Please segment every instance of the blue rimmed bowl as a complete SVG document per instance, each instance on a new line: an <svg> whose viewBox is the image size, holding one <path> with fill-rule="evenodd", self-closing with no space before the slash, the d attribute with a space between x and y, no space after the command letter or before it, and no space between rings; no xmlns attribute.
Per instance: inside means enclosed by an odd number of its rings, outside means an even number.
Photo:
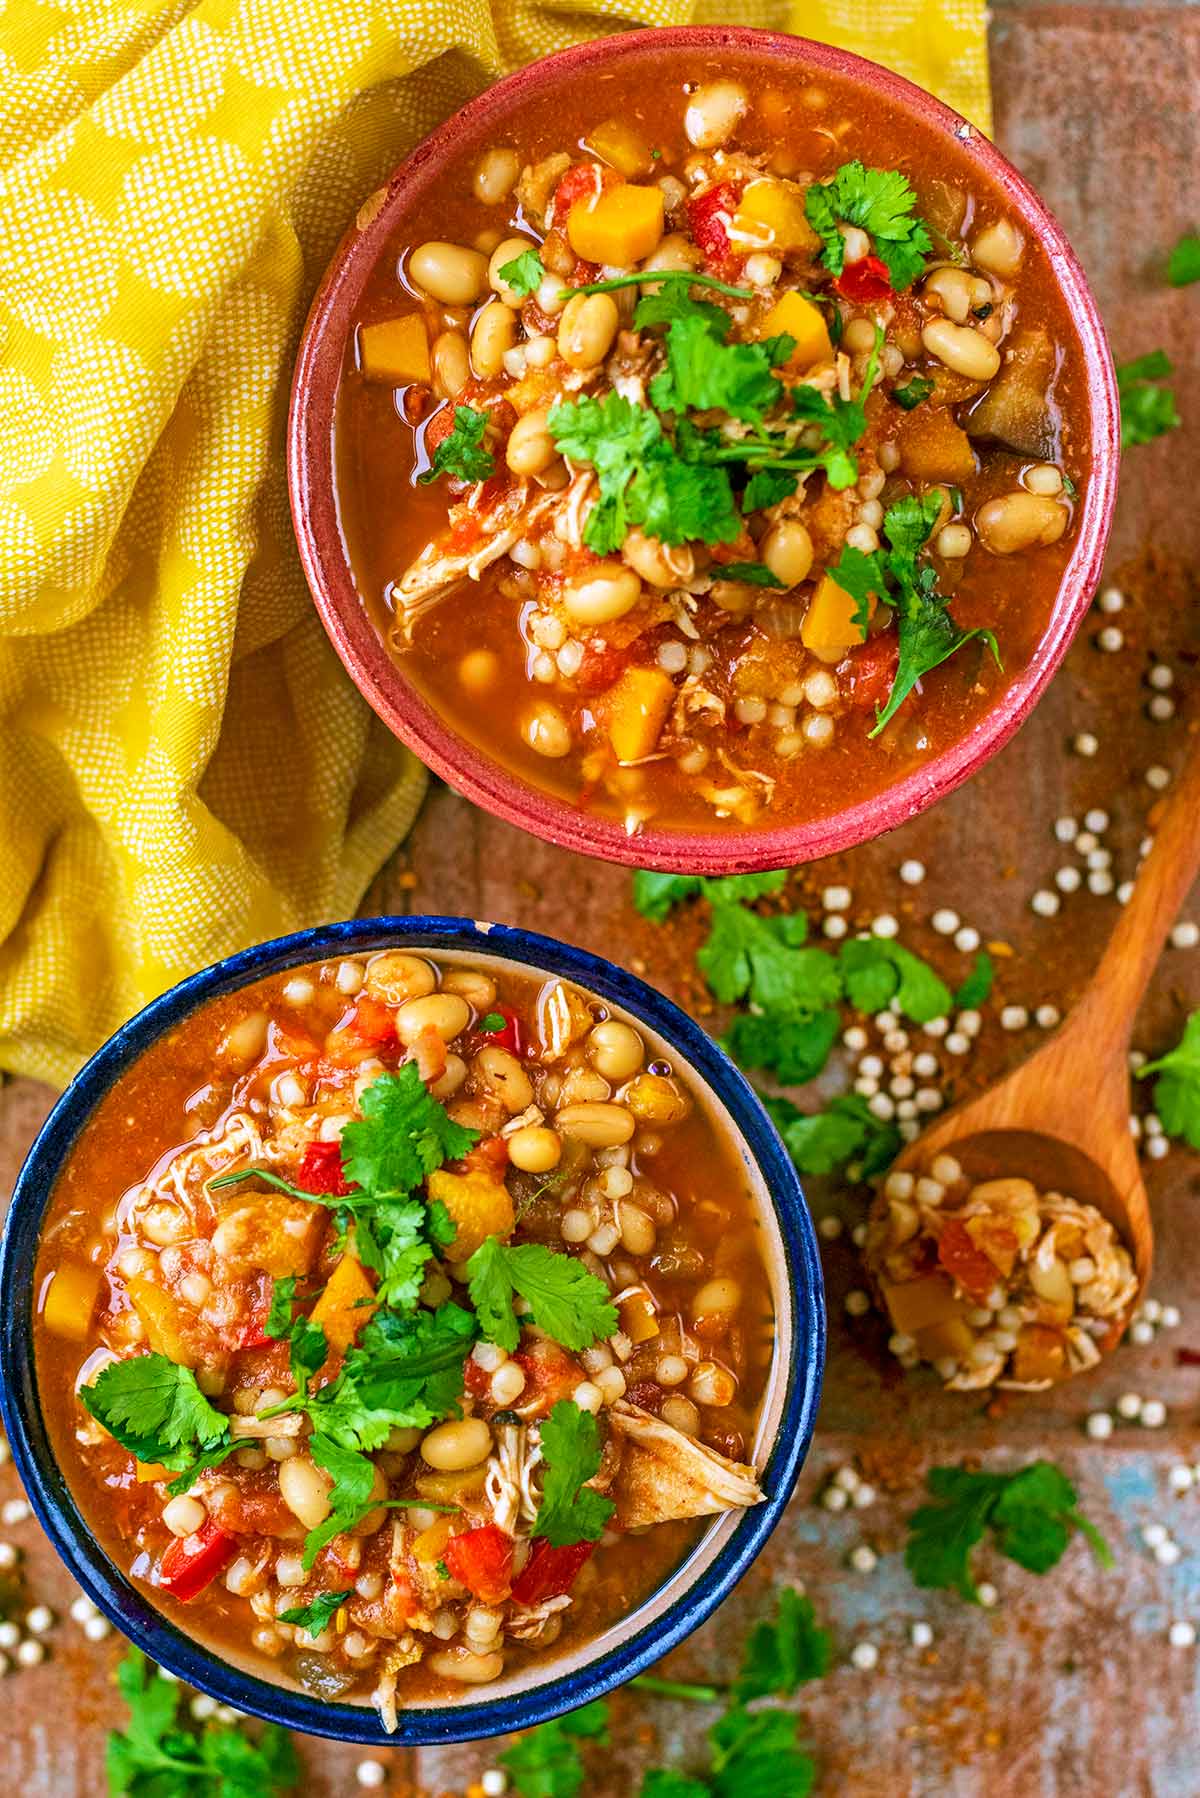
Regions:
<svg viewBox="0 0 1200 1798"><path fill-rule="evenodd" d="M192 976L147 1006L100 1049L62 1095L32 1147L17 1182L0 1249L0 1407L16 1465L40 1522L75 1579L112 1622L153 1660L220 1702L299 1731L372 1745L444 1743L476 1739L538 1724L603 1695L649 1667L702 1623L727 1596L761 1551L788 1502L811 1440L823 1369L825 1324L820 1264L812 1223L795 1171L756 1095L726 1056L686 1014L644 982L584 951L522 929L452 918L404 917L366 919L319 927L248 949ZM386 947L400 947L569 979L634 1021L657 1053L669 1057L742 1161L762 1226L762 1246L776 1314L775 1348L752 1456L767 1500L756 1508L714 1519L680 1565L636 1610L589 1640L475 1693L401 1710L397 1733L389 1736L368 1704L325 1700L227 1661L217 1649L183 1631L154 1604L152 1589L129 1578L110 1559L75 1501L53 1451L39 1398L33 1352L34 1271L43 1218L62 1168L100 1101L148 1047L205 1003L293 965Z"/></svg>

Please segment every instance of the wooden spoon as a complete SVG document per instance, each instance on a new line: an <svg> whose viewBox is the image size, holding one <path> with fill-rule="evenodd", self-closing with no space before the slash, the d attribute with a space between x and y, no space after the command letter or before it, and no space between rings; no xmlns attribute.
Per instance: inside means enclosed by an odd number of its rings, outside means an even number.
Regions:
<svg viewBox="0 0 1200 1798"><path fill-rule="evenodd" d="M1198 733L1165 807L1150 852L1094 976L1067 1020L1044 1046L985 1093L948 1111L905 1148L895 1165L899 1170L927 1170L936 1155L949 1151L974 1181L1008 1174L1025 1176L1041 1190L1055 1190L1095 1206L1120 1232L1131 1251L1142 1291L1150 1277L1154 1237L1148 1201L1129 1125L1131 1107L1128 1056L1134 1018L1177 912L1200 871L1200 737Z"/></svg>

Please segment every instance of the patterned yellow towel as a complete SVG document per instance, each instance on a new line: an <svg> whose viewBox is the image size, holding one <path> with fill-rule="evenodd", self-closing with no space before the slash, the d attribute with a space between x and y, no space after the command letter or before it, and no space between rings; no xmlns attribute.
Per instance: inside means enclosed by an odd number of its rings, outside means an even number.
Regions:
<svg viewBox="0 0 1200 1798"><path fill-rule="evenodd" d="M61 1081L123 1018L177 977L252 940L353 910L369 880L409 827L423 792L423 772L370 714L340 670L309 601L289 534L281 447L289 370L309 296L355 205L431 126L505 69L582 37L636 25L725 19L803 32L876 56L988 126L983 0L795 0L339 0L6 0L0 25L0 1067Z"/></svg>

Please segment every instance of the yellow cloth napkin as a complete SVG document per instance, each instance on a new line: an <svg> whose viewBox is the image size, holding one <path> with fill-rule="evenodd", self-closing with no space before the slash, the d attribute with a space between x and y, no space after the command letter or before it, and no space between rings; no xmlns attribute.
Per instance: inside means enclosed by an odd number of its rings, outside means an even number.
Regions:
<svg viewBox="0 0 1200 1798"><path fill-rule="evenodd" d="M409 827L423 792L424 772L371 715L341 670L312 608L289 535L282 435L289 373L308 300L348 217L421 135L506 69L579 39L629 27L727 19L812 35L874 56L936 91L986 129L989 121L983 0L741 0L271 0L9 0L0 12L0 1067L61 1082L125 1016L180 976L253 940L353 911L370 879Z"/></svg>

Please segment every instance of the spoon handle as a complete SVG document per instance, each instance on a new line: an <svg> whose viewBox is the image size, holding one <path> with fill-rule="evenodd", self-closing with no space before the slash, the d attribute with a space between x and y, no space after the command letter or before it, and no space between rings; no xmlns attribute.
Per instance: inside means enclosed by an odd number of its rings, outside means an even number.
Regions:
<svg viewBox="0 0 1200 1798"><path fill-rule="evenodd" d="M1109 1041L1124 1054L1138 1008L1173 923L1200 870L1200 726L1195 726L1187 758L1163 811L1151 849L1137 879L1133 893L1108 944L1076 1020L1096 1044ZM1103 1018L1103 1035L1093 1034Z"/></svg>

